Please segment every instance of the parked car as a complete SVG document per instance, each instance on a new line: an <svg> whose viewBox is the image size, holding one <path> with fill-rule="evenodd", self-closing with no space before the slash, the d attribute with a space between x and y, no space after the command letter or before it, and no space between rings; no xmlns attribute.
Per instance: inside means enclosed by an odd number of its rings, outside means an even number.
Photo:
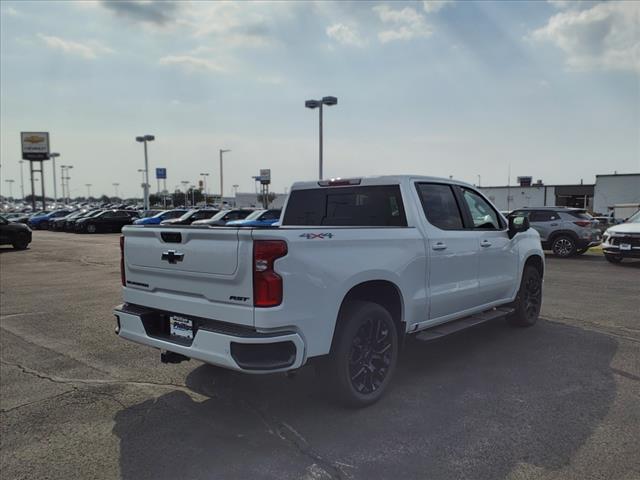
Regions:
<svg viewBox="0 0 640 480"><path fill-rule="evenodd" d="M601 243L602 237L597 221L583 209L560 207L529 207L514 210L509 216L527 216L531 225L540 235L543 249L552 251L556 256L565 258L585 253L588 249Z"/></svg>
<svg viewBox="0 0 640 480"><path fill-rule="evenodd" d="M105 210L96 215L80 219L76 223L76 231L83 233L112 232L120 232L123 227L132 223L137 217L137 213L126 210Z"/></svg>
<svg viewBox="0 0 640 480"><path fill-rule="evenodd" d="M638 211L625 222L616 226L611 227L604 232L602 246L604 255L607 260L612 263L619 263L625 258L640 258L640 211Z"/></svg>
<svg viewBox="0 0 640 480"><path fill-rule="evenodd" d="M64 230L67 221L78 217L87 211L85 210L76 210L65 216L53 219L49 223L49 230L60 231Z"/></svg>
<svg viewBox="0 0 640 480"><path fill-rule="evenodd" d="M97 215L103 211L102 209L91 209L81 214L76 217L65 220L64 230L68 232L76 232L77 222L82 219Z"/></svg>
<svg viewBox="0 0 640 480"><path fill-rule="evenodd" d="M27 224L30 217L30 215L26 213L14 213L5 217L5 218L11 222L18 223Z"/></svg>
<svg viewBox="0 0 640 480"><path fill-rule="evenodd" d="M407 334L425 342L495 318L504 318L517 327L530 327L537 322L541 304L544 256L537 230L530 229L527 216L504 218L479 190L469 184L434 177L384 176L380 177L294 183L282 216L280 229L199 229L188 227L174 229L125 227L121 239L121 275L124 304L115 308L116 333L124 339L160 349L163 362L178 362L192 358L237 371L255 373L294 371L310 361L315 361L331 392L350 405L363 406L377 401L386 390L396 368L399 350Z"/></svg>
<svg viewBox="0 0 640 480"><path fill-rule="evenodd" d="M200 220L192 222L192 225L197 226L197 225L220 226L225 226L228 222L236 220L241 220L245 218L255 210L245 209L234 209L232 210L222 210L215 215L209 219L204 220Z"/></svg>
<svg viewBox="0 0 640 480"><path fill-rule="evenodd" d="M193 209L181 216L176 218L164 220L159 224L164 225L189 225L195 221L208 219L210 218L219 212L219 210L211 209Z"/></svg>
<svg viewBox="0 0 640 480"><path fill-rule="evenodd" d="M281 213L281 209L270 209L266 210L258 210L253 212L244 219L240 220L231 221L226 224L228 226L259 227L263 227L270 226L279 221Z"/></svg>
<svg viewBox="0 0 640 480"><path fill-rule="evenodd" d="M50 222L54 219L58 218L63 217L71 213L71 210L65 209L61 210L57 210L52 212L46 213L39 215L33 216L29 219L28 224L32 229L48 229Z"/></svg>
<svg viewBox="0 0 640 480"><path fill-rule="evenodd" d="M156 215L165 211L166 210L144 210L140 212L139 217L140 218L145 218L152 217Z"/></svg>
<svg viewBox="0 0 640 480"><path fill-rule="evenodd" d="M28 226L22 223L15 222L11 222L4 217L0 215L0 245L11 244L15 250L21 250L26 249L31 242L32 238L32 231Z"/></svg>
<svg viewBox="0 0 640 480"><path fill-rule="evenodd" d="M176 209L172 210L162 211L152 216L148 217L140 218L134 221L134 225L155 225L159 224L164 220L178 218L188 212L188 210L182 209Z"/></svg>

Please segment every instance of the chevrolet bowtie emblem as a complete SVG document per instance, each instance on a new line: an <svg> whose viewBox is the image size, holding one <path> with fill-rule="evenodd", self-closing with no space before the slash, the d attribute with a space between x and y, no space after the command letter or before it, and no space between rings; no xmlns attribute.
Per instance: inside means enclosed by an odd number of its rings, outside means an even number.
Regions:
<svg viewBox="0 0 640 480"><path fill-rule="evenodd" d="M160 258L164 261L168 261L171 264L175 264L179 262L183 261L184 255L184 253L180 253L175 251L176 250L169 250L167 251L162 253L162 257Z"/></svg>
<svg viewBox="0 0 640 480"><path fill-rule="evenodd" d="M33 135L24 138L24 141L30 143L34 144L37 143L41 143L45 141L45 138L41 136Z"/></svg>

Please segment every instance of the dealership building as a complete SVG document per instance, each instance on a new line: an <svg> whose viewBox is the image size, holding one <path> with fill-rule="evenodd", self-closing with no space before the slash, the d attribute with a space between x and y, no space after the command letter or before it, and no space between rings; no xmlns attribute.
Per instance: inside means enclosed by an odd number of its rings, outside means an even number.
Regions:
<svg viewBox="0 0 640 480"><path fill-rule="evenodd" d="M532 181L532 177L518 177L518 184L514 186L484 186L478 188L496 205L499 210L508 211L523 207L560 206L583 208L598 214L608 214L616 205L627 204L640 204L640 173L622 174L596 174L596 182L592 184L571 184L549 185L544 184L542 180Z"/></svg>

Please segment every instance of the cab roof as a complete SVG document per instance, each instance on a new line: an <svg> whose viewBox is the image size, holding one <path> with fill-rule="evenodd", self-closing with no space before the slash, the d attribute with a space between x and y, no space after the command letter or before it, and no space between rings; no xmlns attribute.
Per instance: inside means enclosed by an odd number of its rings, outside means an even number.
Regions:
<svg viewBox="0 0 640 480"><path fill-rule="evenodd" d="M352 177L325 179L321 181L309 181L295 182L291 187L291 191L296 190L323 188L335 188L352 186L394 185L407 184L418 181L423 182L443 183L468 187L473 187L473 185L457 180L446 178L416 175L384 175L380 176Z"/></svg>

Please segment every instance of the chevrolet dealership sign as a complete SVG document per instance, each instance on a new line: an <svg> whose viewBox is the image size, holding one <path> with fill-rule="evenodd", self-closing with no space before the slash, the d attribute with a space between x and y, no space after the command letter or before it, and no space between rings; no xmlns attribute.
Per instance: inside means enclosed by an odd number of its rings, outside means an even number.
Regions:
<svg viewBox="0 0 640 480"><path fill-rule="evenodd" d="M40 161L49 159L49 132L22 132L21 135L22 155L22 159L33 161Z"/></svg>

